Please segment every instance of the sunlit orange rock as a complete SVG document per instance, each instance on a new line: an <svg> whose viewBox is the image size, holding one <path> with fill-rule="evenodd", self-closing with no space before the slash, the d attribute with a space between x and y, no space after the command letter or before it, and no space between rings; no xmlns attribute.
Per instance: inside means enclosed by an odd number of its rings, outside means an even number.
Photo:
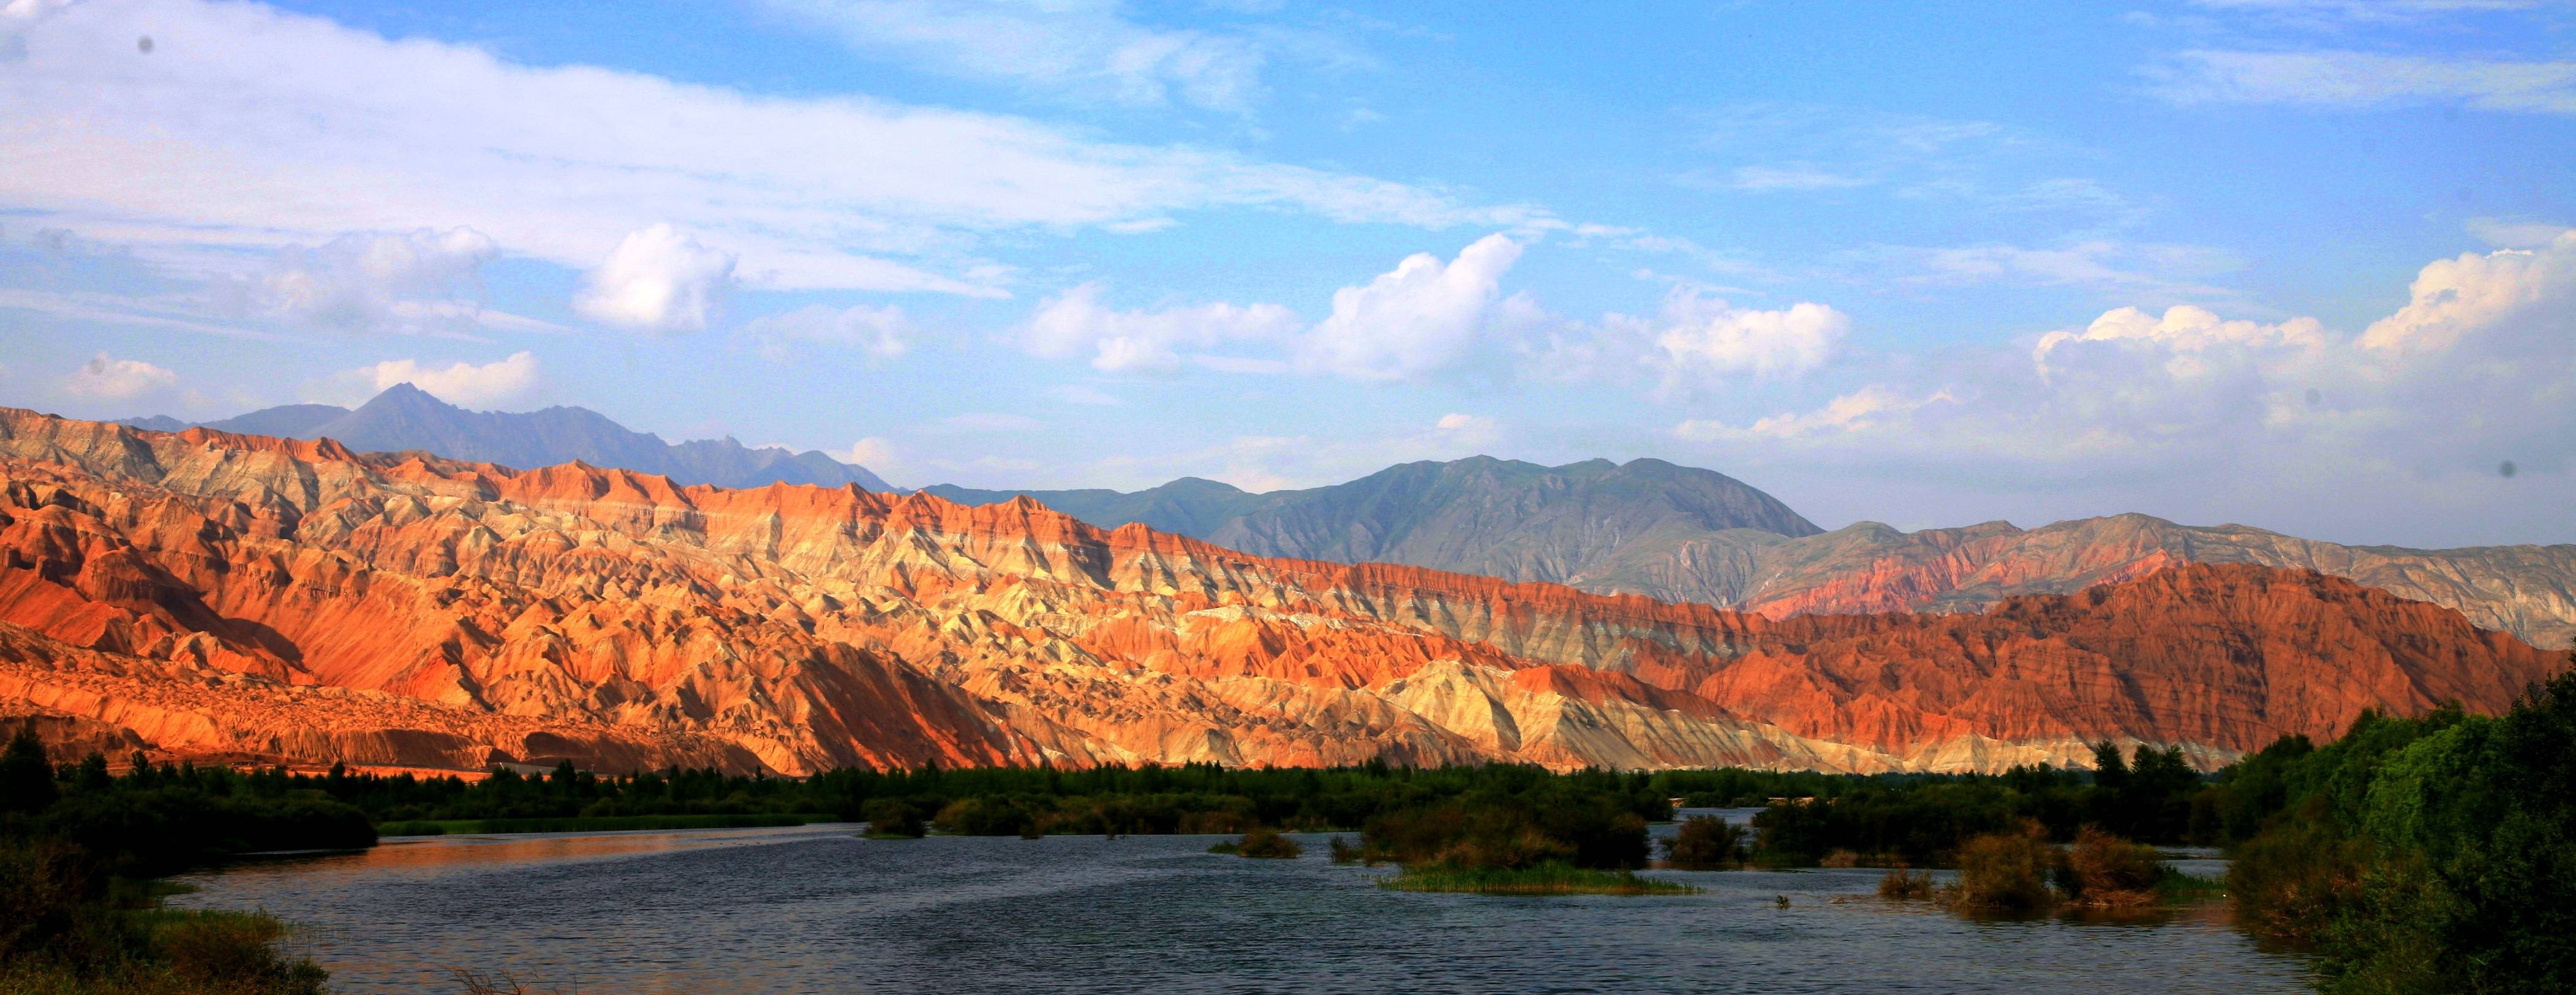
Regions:
<svg viewBox="0 0 2576 995"><path fill-rule="evenodd" d="M786 485L732 491L577 463L528 470L199 430L167 435L0 408L0 712L46 715L49 730L181 756L451 769L566 760L612 770L683 764L798 774L847 765L1456 763L1496 760L1638 768L1734 764L1858 771L1998 769L2018 762L2081 762L2092 739L2178 744L2212 765L2288 731L2329 736L2366 706L2411 713L2448 699L2492 711L2560 661L2453 613L2310 572L2244 566L2163 568L2077 594L2012 599L1986 615L1769 616L1398 566L1264 559L1132 525L1103 532L1025 499L972 508L933 497Z"/></svg>

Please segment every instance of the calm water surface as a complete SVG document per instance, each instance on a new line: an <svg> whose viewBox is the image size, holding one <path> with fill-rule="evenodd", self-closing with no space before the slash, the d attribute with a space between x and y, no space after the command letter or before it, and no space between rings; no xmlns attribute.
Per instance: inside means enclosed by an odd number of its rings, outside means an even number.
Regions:
<svg viewBox="0 0 2576 995"><path fill-rule="evenodd" d="M538 988L601 993L1027 991L1289 992L1978 991L2286 992L2302 990L2299 960L2258 950L2210 907L2150 922L1967 921L1923 904L1876 900L1877 869L1710 873L1650 872L1707 888L1702 896L1509 898L1388 892L1371 885L1389 870L1329 864L1323 835L1301 836L1309 853L1296 861L1258 861L1203 853L1217 837L855 839L851 827L394 839L366 853L248 864L191 879L203 889L179 903L266 910L311 927L298 942L344 992L458 992L448 968L511 973Z"/></svg>

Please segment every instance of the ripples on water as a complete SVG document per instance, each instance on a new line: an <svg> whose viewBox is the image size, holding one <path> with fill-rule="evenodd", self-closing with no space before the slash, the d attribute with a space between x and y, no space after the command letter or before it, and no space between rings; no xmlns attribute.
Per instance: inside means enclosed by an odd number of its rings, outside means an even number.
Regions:
<svg viewBox="0 0 2576 995"><path fill-rule="evenodd" d="M2211 914L2186 914L2153 924L1962 920L1922 903L1887 903L1874 898L1878 869L1705 873L1652 872L1706 887L1700 896L1514 898L1379 891L1370 883L1390 869L1330 865L1323 835L1300 836L1309 853L1296 861L1250 860L1201 852L1218 837L857 839L844 827L396 840L364 853L239 866L193 879L204 890L179 900L192 905L265 909L311 927L299 942L345 992L458 992L448 968L510 973L538 989L589 992L1264 991L1549 992L1718 991L2299 991L2302 974L2295 958L2262 952Z"/></svg>

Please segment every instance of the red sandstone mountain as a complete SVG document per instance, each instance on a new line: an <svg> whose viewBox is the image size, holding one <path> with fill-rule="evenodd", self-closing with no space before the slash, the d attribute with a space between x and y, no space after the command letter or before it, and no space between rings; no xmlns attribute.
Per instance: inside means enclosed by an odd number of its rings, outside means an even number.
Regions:
<svg viewBox="0 0 2576 995"><path fill-rule="evenodd" d="M2017 762L2082 760L2081 742L2102 738L2181 744L2212 763L2291 731L2329 736L2364 706L2412 712L2446 699L2493 711L2560 660L2456 614L2309 571L2198 565L2069 595L2017 598L1984 615L1767 616L1402 567L1259 558L1133 525L1103 532L1027 500L970 509L935 497L800 486L730 490L575 464L526 470L194 429L175 435L0 409L0 712L45 714L50 732L183 754L441 767L563 758L612 769L680 763L799 773L846 764L1455 762L1494 759L1636 767L1742 764L1843 770L1990 769Z"/></svg>

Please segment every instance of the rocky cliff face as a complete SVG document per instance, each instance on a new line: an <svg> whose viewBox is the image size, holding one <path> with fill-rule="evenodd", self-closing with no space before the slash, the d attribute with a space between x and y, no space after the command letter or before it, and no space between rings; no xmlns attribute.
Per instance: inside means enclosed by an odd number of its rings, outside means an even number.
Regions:
<svg viewBox="0 0 2576 995"><path fill-rule="evenodd" d="M2069 596L2020 599L1982 616L1772 617L1404 567L1261 558L1135 525L1102 531L1025 499L972 508L934 497L791 485L736 491L575 464L527 470L195 429L175 435L0 409L0 706L109 742L129 738L175 754L450 768L567 757L608 770L679 763L799 773L848 764L1457 762L1483 760L1631 767L1738 764L1843 770L1968 769L2081 758L2080 742L2103 737L2184 745L2213 762L2290 731L2330 734L2363 706L2413 712L2441 699L2493 710L2558 660L2444 611L2309 572L2201 566Z"/></svg>

